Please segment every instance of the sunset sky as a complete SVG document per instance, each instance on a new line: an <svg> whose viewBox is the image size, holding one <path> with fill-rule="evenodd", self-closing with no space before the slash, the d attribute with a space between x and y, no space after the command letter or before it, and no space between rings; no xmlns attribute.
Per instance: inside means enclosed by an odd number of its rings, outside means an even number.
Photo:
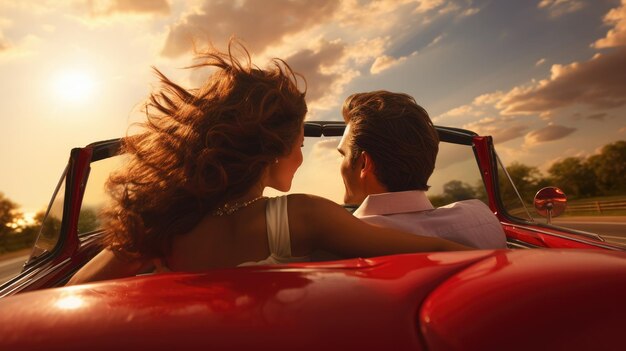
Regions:
<svg viewBox="0 0 626 351"><path fill-rule="evenodd" d="M409 93L428 110L436 124L464 128L492 136L504 164L518 161L545 170L556 160L570 156L590 156L608 142L626 139L626 0L528 0L522 1L470 0L292 1L81 0L0 0L0 191L28 212L44 209L64 167L71 148L124 135L129 124L139 118L138 108L157 82L149 67L153 66L190 88L199 85L203 76L181 68L191 63L193 42L200 48L209 40L221 49L233 34L244 41L260 67L271 57L281 57L308 79L309 120L340 120L340 105L350 93L382 89Z"/></svg>

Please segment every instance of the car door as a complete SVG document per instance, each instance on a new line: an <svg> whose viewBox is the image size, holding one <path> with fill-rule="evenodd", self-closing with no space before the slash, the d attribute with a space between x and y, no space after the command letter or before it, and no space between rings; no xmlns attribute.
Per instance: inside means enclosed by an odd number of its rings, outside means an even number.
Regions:
<svg viewBox="0 0 626 351"><path fill-rule="evenodd" d="M0 286L0 297L11 295L22 292L64 285L74 272L95 255L98 250L96 238L99 234L99 228L85 226L86 217L93 218L93 212L87 212L82 208L85 192L93 165L116 154L119 149L119 139L95 143L82 148L75 148L71 150L69 160L58 184L55 189L30 255L24 264L20 273Z"/></svg>

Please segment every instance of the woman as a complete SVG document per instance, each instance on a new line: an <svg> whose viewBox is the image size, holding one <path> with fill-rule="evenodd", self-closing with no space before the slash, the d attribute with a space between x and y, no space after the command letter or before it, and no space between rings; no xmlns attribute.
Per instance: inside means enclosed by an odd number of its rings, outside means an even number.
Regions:
<svg viewBox="0 0 626 351"><path fill-rule="evenodd" d="M69 284L130 276L156 265L158 271L197 271L212 268L308 261L313 252L326 251L342 257L364 257L421 251L460 250L466 247L439 238L423 237L368 225L355 218L342 207L327 199L303 194L268 198L261 196L266 187L288 192L294 174L302 162L303 124L307 109L303 92L299 91L296 75L284 61L274 59L272 69L262 70L251 64L249 53L237 43L230 43L228 53L212 52L200 56L205 62L197 66L213 68L213 73L202 88L189 91L172 82L157 70L163 88L150 96L146 107L145 133L125 139L124 150L132 157L126 168L110 177L108 186L114 202L104 213L106 233L104 241L106 248L76 274ZM233 49L240 49L246 61L240 61L231 54Z"/></svg>

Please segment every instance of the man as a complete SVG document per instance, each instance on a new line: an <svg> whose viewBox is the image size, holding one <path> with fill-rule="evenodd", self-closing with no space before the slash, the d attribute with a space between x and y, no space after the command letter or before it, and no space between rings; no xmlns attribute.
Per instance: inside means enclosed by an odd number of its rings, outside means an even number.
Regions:
<svg viewBox="0 0 626 351"><path fill-rule="evenodd" d="M409 95L384 91L354 94L345 100L342 113L347 126L338 148L342 157L341 172L345 187L344 203L360 205L353 214L370 224L392 227L417 234L440 237L469 246L484 249L506 248L506 237L497 218L484 203L475 199L458 202L435 209L426 196L427 182L433 171L438 151L438 135L426 111Z"/></svg>

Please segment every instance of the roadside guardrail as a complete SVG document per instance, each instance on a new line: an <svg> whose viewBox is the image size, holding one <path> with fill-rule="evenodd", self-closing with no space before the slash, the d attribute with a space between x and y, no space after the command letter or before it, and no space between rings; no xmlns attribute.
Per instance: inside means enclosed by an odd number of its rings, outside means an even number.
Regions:
<svg viewBox="0 0 626 351"><path fill-rule="evenodd" d="M580 212L596 212L603 215L603 212L614 210L626 210L626 201L622 200L616 200L614 201L591 201L582 203L570 204L568 203L565 210L565 213Z"/></svg>

